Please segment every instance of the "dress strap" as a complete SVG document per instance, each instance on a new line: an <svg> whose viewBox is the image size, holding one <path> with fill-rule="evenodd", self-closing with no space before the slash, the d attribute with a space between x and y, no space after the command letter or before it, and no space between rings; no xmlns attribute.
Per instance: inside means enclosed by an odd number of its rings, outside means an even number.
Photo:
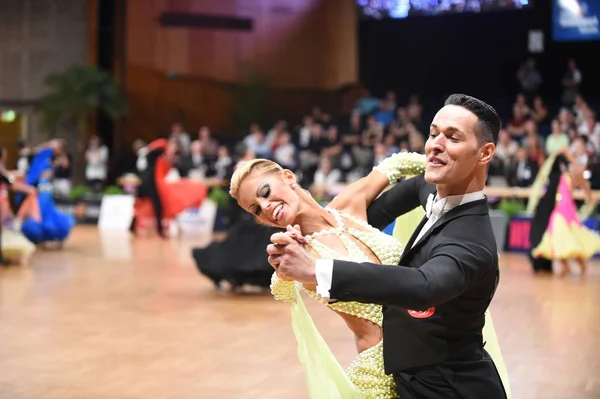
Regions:
<svg viewBox="0 0 600 399"><path fill-rule="evenodd" d="M366 231L371 232L376 231L380 231L378 230L369 224L367 222L347 213L340 212L336 210L341 217L352 222L357 225L365 229Z"/></svg>

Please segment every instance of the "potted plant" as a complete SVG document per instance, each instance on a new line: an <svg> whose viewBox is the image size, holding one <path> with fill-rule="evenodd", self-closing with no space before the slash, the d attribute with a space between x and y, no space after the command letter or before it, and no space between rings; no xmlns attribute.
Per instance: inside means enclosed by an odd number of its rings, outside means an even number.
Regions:
<svg viewBox="0 0 600 399"><path fill-rule="evenodd" d="M112 75L108 72L89 65L74 65L63 72L47 76L45 81L48 91L40 100L34 112L39 115L42 127L51 131L62 130L75 130L77 141L74 162L75 179L80 182L83 178L85 149L88 138L88 125L90 117L97 112L103 112L114 120L126 114L128 110L127 102L123 91Z"/></svg>

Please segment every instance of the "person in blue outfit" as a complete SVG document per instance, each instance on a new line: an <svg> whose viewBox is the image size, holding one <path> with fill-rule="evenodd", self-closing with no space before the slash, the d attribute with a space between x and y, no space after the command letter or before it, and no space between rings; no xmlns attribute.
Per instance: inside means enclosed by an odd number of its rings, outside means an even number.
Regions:
<svg viewBox="0 0 600 399"><path fill-rule="evenodd" d="M55 151L61 147L62 143L57 140L53 140L47 145L42 146L34 157L28 170L26 176L26 183L30 185L37 186L38 192L38 201L40 212L41 220L37 221L32 218L23 221L21 228L22 233L32 242L36 244L42 244L50 242L59 242L61 245L70 233L75 223L73 216L61 212L56 208L53 197L53 191L52 178L53 174L52 161Z"/></svg>

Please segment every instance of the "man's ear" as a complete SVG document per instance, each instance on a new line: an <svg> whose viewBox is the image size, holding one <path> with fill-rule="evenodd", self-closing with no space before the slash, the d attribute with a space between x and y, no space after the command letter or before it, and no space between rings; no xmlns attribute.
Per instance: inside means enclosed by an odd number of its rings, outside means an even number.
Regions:
<svg viewBox="0 0 600 399"><path fill-rule="evenodd" d="M495 148L496 150L495 144L491 143L487 143L481 148L480 152L480 156L479 163L482 164L488 164L492 159L495 153Z"/></svg>

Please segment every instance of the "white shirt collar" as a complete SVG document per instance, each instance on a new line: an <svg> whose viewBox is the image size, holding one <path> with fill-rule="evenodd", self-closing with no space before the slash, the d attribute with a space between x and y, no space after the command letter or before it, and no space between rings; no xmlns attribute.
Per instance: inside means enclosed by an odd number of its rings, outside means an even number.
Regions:
<svg viewBox="0 0 600 399"><path fill-rule="evenodd" d="M441 199L437 199L437 195L431 194L429 195L426 208L426 213L428 218L431 218L433 213L438 218L452 209L458 206L485 198L483 191L477 191L461 195L452 195Z"/></svg>

